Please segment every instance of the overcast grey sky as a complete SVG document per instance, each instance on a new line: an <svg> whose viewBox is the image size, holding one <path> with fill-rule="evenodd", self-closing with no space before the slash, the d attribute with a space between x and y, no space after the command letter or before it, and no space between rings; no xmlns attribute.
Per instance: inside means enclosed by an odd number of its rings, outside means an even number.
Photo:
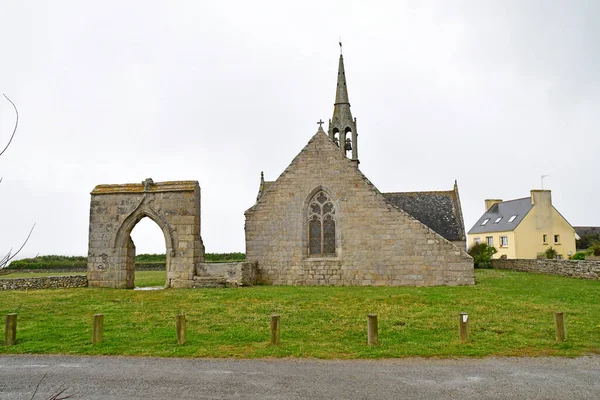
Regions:
<svg viewBox="0 0 600 400"><path fill-rule="evenodd" d="M87 255L89 194L96 184L175 180L198 180L202 190L202 236L208 252L244 251L244 211L255 202L261 169L268 180L275 180L317 130L316 121L332 117L338 58L338 38L342 36L349 95L359 132L361 171L382 191L449 190L457 178L467 230L483 212L485 198L517 199L540 187L540 175L549 174L543 185L552 191L554 206L574 225L600 225L598 158L600 151L600 1L301 1L20 1L0 0L0 89L18 105L21 121L12 147L0 158L1 253L19 245L34 222L38 224L22 256L41 254ZM158 227L146 218L132 232L139 252L164 252L164 240ZM0 100L0 143L7 142L15 116L9 102Z"/></svg>

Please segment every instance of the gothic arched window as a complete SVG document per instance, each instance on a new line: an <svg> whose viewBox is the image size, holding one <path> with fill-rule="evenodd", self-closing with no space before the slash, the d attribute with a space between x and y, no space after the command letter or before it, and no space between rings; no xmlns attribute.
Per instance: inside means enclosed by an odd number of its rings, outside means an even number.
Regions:
<svg viewBox="0 0 600 400"><path fill-rule="evenodd" d="M336 256L336 242L335 237L336 223L335 208L333 203L328 195L320 189L312 198L309 203L308 212L308 252L309 256Z"/></svg>

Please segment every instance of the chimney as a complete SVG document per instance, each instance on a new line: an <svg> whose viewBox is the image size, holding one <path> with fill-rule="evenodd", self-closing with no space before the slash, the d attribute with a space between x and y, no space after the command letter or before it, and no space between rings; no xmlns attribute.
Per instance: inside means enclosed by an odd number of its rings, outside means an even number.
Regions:
<svg viewBox="0 0 600 400"><path fill-rule="evenodd" d="M551 191L549 190L532 190L530 191L531 195L531 204L533 205L544 206L544 205L551 206L552 204L551 195Z"/></svg>
<svg viewBox="0 0 600 400"><path fill-rule="evenodd" d="M494 205L498 203L502 202L502 199L486 199L485 202L485 210L486 212Z"/></svg>

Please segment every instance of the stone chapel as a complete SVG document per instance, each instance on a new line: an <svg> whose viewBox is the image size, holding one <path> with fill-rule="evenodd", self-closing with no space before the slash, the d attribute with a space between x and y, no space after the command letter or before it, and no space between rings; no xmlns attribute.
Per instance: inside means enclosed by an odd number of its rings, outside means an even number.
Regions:
<svg viewBox="0 0 600 400"><path fill-rule="evenodd" d="M345 74L343 55L340 54L334 110L326 133L320 124L318 130L275 182L265 181L262 172L257 202L245 212L246 259L257 264L258 282L266 284L287 285L418 286L474 284L473 260L465 251L465 232L457 185L450 191L395 193L381 193L359 170L357 124L351 113Z"/></svg>

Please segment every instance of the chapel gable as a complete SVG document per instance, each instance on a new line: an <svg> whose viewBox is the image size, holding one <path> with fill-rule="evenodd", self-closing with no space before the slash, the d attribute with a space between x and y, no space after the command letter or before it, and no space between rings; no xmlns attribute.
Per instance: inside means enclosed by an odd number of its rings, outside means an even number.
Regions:
<svg viewBox="0 0 600 400"><path fill-rule="evenodd" d="M350 111L343 59L340 55L334 112L330 121L328 134L324 131L320 120L318 131L275 181L266 181L262 173L257 201L246 213L246 260L257 263L259 280L266 284L315 285L378 285L395 286L466 285L474 283L473 261L461 247L457 247L437 231L444 231L443 223L434 229L424 223L427 214L412 215L406 209L411 208L393 199L403 197L398 193L383 195L359 170L356 123ZM459 237L462 221L457 187L455 196L437 196L444 208L435 209L438 215L450 216L454 212L454 225L449 229ZM425 210L423 201L417 210ZM447 207L448 199L453 205Z"/></svg>

